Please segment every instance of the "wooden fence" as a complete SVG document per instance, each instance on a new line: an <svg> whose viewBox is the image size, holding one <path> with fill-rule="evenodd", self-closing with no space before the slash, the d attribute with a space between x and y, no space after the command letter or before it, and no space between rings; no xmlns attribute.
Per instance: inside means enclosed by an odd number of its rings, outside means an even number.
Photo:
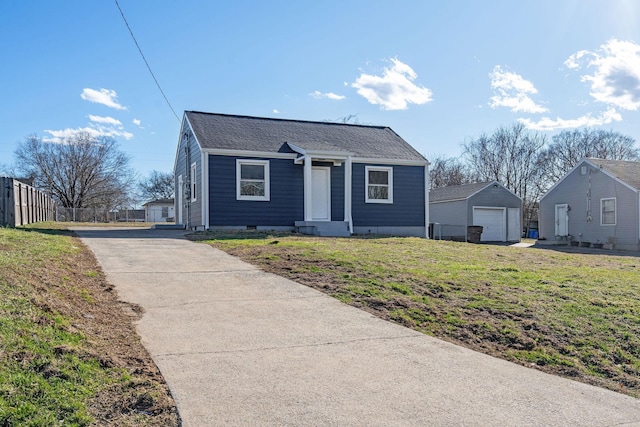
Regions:
<svg viewBox="0 0 640 427"><path fill-rule="evenodd" d="M5 226L14 227L42 221L51 221L55 220L55 214L56 206L54 201L47 194L17 180L12 178L0 177L0 188L2 192L0 196L0 226Z"/></svg>

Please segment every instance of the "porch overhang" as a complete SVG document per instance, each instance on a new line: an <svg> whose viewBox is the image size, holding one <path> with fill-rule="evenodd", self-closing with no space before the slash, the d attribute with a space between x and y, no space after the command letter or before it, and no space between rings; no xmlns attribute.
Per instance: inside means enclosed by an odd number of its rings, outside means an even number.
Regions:
<svg viewBox="0 0 640 427"><path fill-rule="evenodd" d="M349 233L353 233L352 206L351 200L352 198L352 163L353 153L332 150L316 149L307 149L295 144L287 142L288 147L298 155L294 160L295 164L304 164L304 221L308 222L313 221L312 209L313 197L312 174L312 167L313 161L320 162L330 162L335 167L339 167L344 164L345 169L344 178L344 220L348 225Z"/></svg>

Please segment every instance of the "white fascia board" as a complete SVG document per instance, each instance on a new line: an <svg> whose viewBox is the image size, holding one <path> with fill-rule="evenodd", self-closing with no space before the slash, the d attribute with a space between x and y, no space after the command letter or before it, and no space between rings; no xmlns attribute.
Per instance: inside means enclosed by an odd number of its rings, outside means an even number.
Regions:
<svg viewBox="0 0 640 427"><path fill-rule="evenodd" d="M374 164L402 165L407 166L424 166L428 165L428 160L416 160L394 159L372 158L363 158L353 157L352 159L353 163Z"/></svg>
<svg viewBox="0 0 640 427"><path fill-rule="evenodd" d="M318 151L306 150L306 155L311 156L316 158L337 159L342 160L346 160L347 157L354 154L349 152L331 151Z"/></svg>
<svg viewBox="0 0 640 427"><path fill-rule="evenodd" d="M291 149L300 154L304 156L309 156L315 158L334 159L345 160L349 156L353 156L353 153L349 152L337 151L315 150L311 150L305 149L294 144L289 142L286 143Z"/></svg>
<svg viewBox="0 0 640 427"><path fill-rule="evenodd" d="M496 181L492 182L491 182L465 197L465 199L468 199L484 190L494 184L496 184L501 185Z"/></svg>
<svg viewBox="0 0 640 427"><path fill-rule="evenodd" d="M290 159L294 160L298 157L298 153L285 153L253 151L244 150L222 149L217 149L207 148L202 151L212 155L228 156L241 157L258 157L262 158L283 159Z"/></svg>
<svg viewBox="0 0 640 427"><path fill-rule="evenodd" d="M432 204L446 203L453 202L464 201L468 199L468 198L464 197L466 198L451 199L436 201L434 201L430 200L429 203Z"/></svg>
<svg viewBox="0 0 640 427"><path fill-rule="evenodd" d="M174 165L173 169L175 173L179 157L182 138L184 131L185 122L187 121L186 116L187 115L183 113L183 118L181 122L181 125L176 149L176 153L174 161Z"/></svg>
<svg viewBox="0 0 640 427"><path fill-rule="evenodd" d="M610 172L605 169L606 168L602 168L597 164L585 158L585 162L591 165L600 172L601 172L608 176L619 183L625 186L634 192L638 193L638 189L632 186L623 180L614 175Z"/></svg>
<svg viewBox="0 0 640 427"><path fill-rule="evenodd" d="M497 181L492 181L485 186L479 189L473 193L466 197L468 199L472 197L490 187L494 185L497 185L522 201L522 198L509 189L504 186Z"/></svg>
<svg viewBox="0 0 640 427"><path fill-rule="evenodd" d="M294 144L287 142L287 145L294 151L304 156L306 153L306 152L303 148L299 147Z"/></svg>
<svg viewBox="0 0 640 427"><path fill-rule="evenodd" d="M179 156L179 152L184 132L185 132L185 123L187 128L193 136L201 152L203 152L202 146L199 141L196 134L193 129L193 128L186 115L186 113L183 113L183 120L181 125L181 129L179 134L179 138L176 153L176 157L174 163L174 172L176 168Z"/></svg>

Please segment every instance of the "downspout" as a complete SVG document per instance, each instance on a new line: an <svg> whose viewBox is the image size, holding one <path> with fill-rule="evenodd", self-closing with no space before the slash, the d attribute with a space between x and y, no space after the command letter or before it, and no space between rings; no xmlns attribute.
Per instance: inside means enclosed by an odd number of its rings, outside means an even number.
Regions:
<svg viewBox="0 0 640 427"><path fill-rule="evenodd" d="M345 184L345 191L344 212L345 216L344 220L348 223L348 227L350 234L353 234L352 204L352 157L348 156L345 162L345 178L344 176Z"/></svg>

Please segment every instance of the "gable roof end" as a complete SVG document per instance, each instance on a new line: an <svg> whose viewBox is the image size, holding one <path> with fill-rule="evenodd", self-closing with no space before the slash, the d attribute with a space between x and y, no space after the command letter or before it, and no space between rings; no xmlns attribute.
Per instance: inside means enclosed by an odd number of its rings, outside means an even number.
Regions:
<svg viewBox="0 0 640 427"><path fill-rule="evenodd" d="M593 168L600 170L612 178L620 182L635 191L640 191L640 162L631 161L611 160L592 158L583 158L580 162L549 188L540 199L541 200L551 193L569 176L576 170L585 164L585 163Z"/></svg>

